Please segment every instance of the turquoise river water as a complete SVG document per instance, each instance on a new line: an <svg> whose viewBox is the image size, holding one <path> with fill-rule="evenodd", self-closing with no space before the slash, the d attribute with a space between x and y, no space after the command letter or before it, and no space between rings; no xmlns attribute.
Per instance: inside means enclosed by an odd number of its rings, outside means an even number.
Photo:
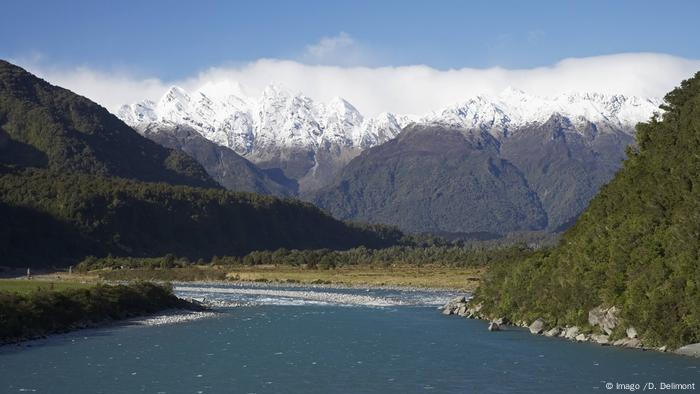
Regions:
<svg viewBox="0 0 700 394"><path fill-rule="evenodd" d="M444 316L435 308L455 295L448 292L285 287L184 285L175 289L179 295L202 297L219 302L216 315L195 320L163 324L120 324L98 329L83 330L23 344L0 347L0 392L75 393L477 393L547 393L628 392L652 383L657 390L662 383L700 383L700 360L667 354L575 343L531 335L521 328L488 333L485 322Z"/></svg>

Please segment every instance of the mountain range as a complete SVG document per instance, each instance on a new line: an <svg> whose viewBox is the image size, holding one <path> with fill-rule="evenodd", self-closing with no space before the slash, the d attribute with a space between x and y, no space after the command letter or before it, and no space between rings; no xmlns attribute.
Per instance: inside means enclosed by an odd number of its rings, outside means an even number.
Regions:
<svg viewBox="0 0 700 394"><path fill-rule="evenodd" d="M214 255L243 255L251 251L282 248L295 249L345 249L360 246L381 247L397 243L403 234L393 229L348 224L337 220L310 204L297 200L227 191L211 178L199 163L179 149L166 148L144 137L99 105L66 89L51 84L8 62L0 60L0 268L8 266L56 266L74 264L87 256L162 256L169 253L194 258L210 258ZM199 146L197 159L202 161L208 149L219 147L198 135L182 129L178 136L193 142L184 151ZM219 158L222 164L248 162L232 152ZM245 177L233 177L229 186L246 187L250 185ZM257 177L260 170L251 164L250 177Z"/></svg>
<svg viewBox="0 0 700 394"><path fill-rule="evenodd" d="M304 95L270 84L259 97L248 97L238 83L208 83L192 93L172 86L157 102L145 101L121 107L117 116L146 136L169 147L181 149L195 157L219 183L231 189L305 198L339 218L395 225L412 232L465 233L505 233L536 230L559 231L569 226L603 184L619 169L627 147L634 142L634 126L659 111L659 99L594 93L571 93L543 98L510 88L495 96L478 96L421 116L383 113L373 117L363 116L353 105L340 97L321 104ZM245 184L234 184L225 176L249 179ZM207 155L195 154L207 140ZM234 157L225 165L220 157Z"/></svg>

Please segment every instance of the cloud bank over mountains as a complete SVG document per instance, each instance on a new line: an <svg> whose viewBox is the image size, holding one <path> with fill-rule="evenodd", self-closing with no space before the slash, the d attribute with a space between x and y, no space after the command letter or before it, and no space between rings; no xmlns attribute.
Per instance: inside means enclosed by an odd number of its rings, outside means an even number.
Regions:
<svg viewBox="0 0 700 394"><path fill-rule="evenodd" d="M304 94L316 100L327 101L337 96L343 97L365 114L371 116L386 111L402 114L423 114L477 95L495 95L510 86L535 95L548 96L573 91L610 93L659 98L700 69L700 60L688 59L657 53L629 53L590 57L564 59L551 66L526 69L484 68L468 68L441 70L424 65L369 67L355 65L364 55L360 49L339 61L332 57L344 48L353 48L354 42L350 36L341 34L337 37L326 38L314 46L310 46L298 60L261 59L243 64L213 67L183 80L165 81L158 78L138 78L126 72L107 72L86 67L68 68L47 67L40 62L16 60L22 66L52 83L66 87L99 103L114 113L123 104L147 99L158 100L170 86L177 85L193 92L206 83L217 82L239 82L247 96L258 96L268 84L273 83Z"/></svg>

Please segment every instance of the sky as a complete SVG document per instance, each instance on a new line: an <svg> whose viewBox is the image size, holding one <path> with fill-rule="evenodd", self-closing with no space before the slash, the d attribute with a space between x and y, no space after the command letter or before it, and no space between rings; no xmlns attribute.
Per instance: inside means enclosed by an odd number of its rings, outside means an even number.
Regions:
<svg viewBox="0 0 700 394"><path fill-rule="evenodd" d="M22 66L44 78L92 98L113 111L121 104L146 98L156 100L170 84L195 89L205 81L237 79L251 95L258 95L269 82L278 83L322 101L340 95L368 114L383 111L418 113L478 94L494 94L508 86L543 95L574 90L590 90L659 96L700 69L700 24L696 23L700 2L690 1L447 1L211 1L43 1L23 0L4 3L0 23L0 57Z"/></svg>

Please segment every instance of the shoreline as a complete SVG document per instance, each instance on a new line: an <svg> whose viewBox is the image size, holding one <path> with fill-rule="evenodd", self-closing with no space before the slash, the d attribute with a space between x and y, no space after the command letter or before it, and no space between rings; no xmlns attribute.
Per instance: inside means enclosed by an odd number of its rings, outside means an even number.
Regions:
<svg viewBox="0 0 700 394"><path fill-rule="evenodd" d="M189 312L203 312L208 309L204 304L178 297L173 293L171 288L153 283L132 283L124 285L95 284L77 288L72 287L43 290L33 282L30 286L18 287L10 291L3 291L0 298L3 315L3 323L0 327L0 345L19 343L56 334L65 333L82 329L100 327L117 322L129 321L133 319L162 313L166 311L178 310Z"/></svg>
<svg viewBox="0 0 700 394"><path fill-rule="evenodd" d="M359 283L354 284L334 283L303 283L295 282L273 281L264 282L256 281L220 281L197 280L193 281L178 281L164 282L156 281L156 283L170 283L174 286L182 286L192 284L202 285L243 287L241 286L264 288L264 287L289 288L338 289L356 290L361 289L384 290L390 290L412 292L442 292L465 293L464 289L454 288L441 288L414 286L392 285L361 284ZM466 294L472 294L468 290Z"/></svg>
<svg viewBox="0 0 700 394"><path fill-rule="evenodd" d="M58 338L62 336L68 336L79 333L106 329L111 327L134 326L154 326L170 324L177 324L214 317L221 313L220 311L208 310L197 311L195 310L172 308L146 315L136 316L121 320L109 320L81 325L75 328L64 331L59 331L9 342L0 342L0 353L9 349L44 345L41 342Z"/></svg>
<svg viewBox="0 0 700 394"><path fill-rule="evenodd" d="M221 313L225 313L222 309L247 306L243 303L227 303L223 304L213 301L200 301L195 297L178 297L181 301L189 303L189 307L183 308L170 308L148 314L128 317L124 319L112 319L95 322L79 322L67 329L48 333L0 341L0 352L13 346L21 347L26 346L31 347L33 342L46 340L63 335L68 335L86 330L98 330L113 327L136 325L149 326L176 324L214 317ZM174 288L193 285L200 286L225 287L237 289L246 288L261 289L285 289L283 288L321 290L325 289L342 290L360 290L365 289L436 293L449 292L458 293L458 289L427 288L412 286L365 285L353 284L315 284L272 282L229 281L180 281L174 282L156 281L153 283L171 283ZM108 284L122 284L127 282L121 281L109 281Z"/></svg>
<svg viewBox="0 0 700 394"><path fill-rule="evenodd" d="M458 297L438 308L446 316L452 315L469 319L483 321L487 323L486 329L493 332L502 331L509 327L516 327L529 330L530 335L541 336L553 339L559 339L577 343L587 343L602 346L607 346L619 348L646 351L652 351L686 357L700 358L700 343L687 344L676 349L671 349L667 346L655 347L644 346L642 340L638 338L636 330L626 332L627 337L610 342L608 335L591 333L589 329L581 329L577 326L555 327L548 330L544 328L544 323L541 319L537 319L529 325L525 322L514 323L507 318L488 319L480 313L480 304L473 306L469 305L470 295Z"/></svg>

